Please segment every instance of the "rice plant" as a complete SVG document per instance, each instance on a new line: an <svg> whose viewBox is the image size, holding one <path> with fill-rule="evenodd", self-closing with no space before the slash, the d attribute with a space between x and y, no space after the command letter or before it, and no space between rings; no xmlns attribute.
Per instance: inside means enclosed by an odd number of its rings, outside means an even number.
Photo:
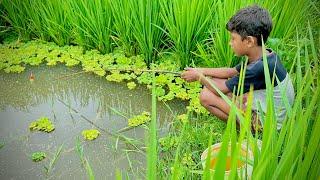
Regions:
<svg viewBox="0 0 320 180"><path fill-rule="evenodd" d="M25 6L28 16L25 23L27 23L29 36L34 34L38 37L46 40L50 40L55 42L60 46L66 45L70 43L71 37L71 25L68 19L68 12L69 10L66 1L60 0L47 0L45 1L31 1L27 1ZM20 8L20 5L16 6Z"/></svg>
<svg viewBox="0 0 320 180"><path fill-rule="evenodd" d="M46 175L49 175L53 168L57 160L60 156L63 146L63 143L57 150L55 154L54 155L54 156L51 160L47 168L47 166L44 167L46 172Z"/></svg>
<svg viewBox="0 0 320 180"><path fill-rule="evenodd" d="M183 68L191 64L192 56L192 52L196 50L197 43L201 43L203 40L207 39L209 35L208 31L210 26L210 21L212 21L212 14L213 2L209 0L203 0L199 1L195 0L190 1L186 0L162 0L160 4L161 4L161 16L165 26L166 33L170 38L172 45L172 47L177 55L180 62L180 67Z"/></svg>
<svg viewBox="0 0 320 180"><path fill-rule="evenodd" d="M153 61L160 50L160 46L164 35L163 31L159 28L163 28L163 23L160 17L160 0L130 0L128 3L130 4L130 8L132 12L132 23L131 25L132 29L132 33L138 45L140 53L142 53L145 57L145 59L148 65Z"/></svg>
<svg viewBox="0 0 320 180"><path fill-rule="evenodd" d="M3 0L1 4L4 8L1 13L5 20L11 24L11 25L18 34L18 36L24 38L29 39L30 32L29 30L29 26L28 19L29 21L28 15L29 9L28 2L24 1L20 2L21 1L9 0Z"/></svg>
<svg viewBox="0 0 320 180"><path fill-rule="evenodd" d="M72 15L71 22L73 22L75 42L85 47L90 49L95 48L103 53L107 53L111 52L112 48L111 34L112 30L112 16L111 9L110 0L103 0L91 1L82 0L78 1L70 1L70 7L74 14Z"/></svg>
<svg viewBox="0 0 320 180"><path fill-rule="evenodd" d="M261 5L265 6L270 12L273 18L273 29L271 33L271 37L274 37L286 39L295 35L295 31L297 27L302 27L304 26L300 26L307 21L305 14L311 6L311 0L298 1L290 0L280 1L274 0L270 0L272 1L261 1ZM296 4L293 7L292 4Z"/></svg>
<svg viewBox="0 0 320 180"><path fill-rule="evenodd" d="M132 15L132 10L129 3L128 2L127 4L128 0L119 0L117 1L110 1L111 5L113 20L113 24L114 34L113 39L117 46L122 47L128 56L133 55L136 53L137 49L136 45L132 31L133 27L132 21L133 19L131 13Z"/></svg>

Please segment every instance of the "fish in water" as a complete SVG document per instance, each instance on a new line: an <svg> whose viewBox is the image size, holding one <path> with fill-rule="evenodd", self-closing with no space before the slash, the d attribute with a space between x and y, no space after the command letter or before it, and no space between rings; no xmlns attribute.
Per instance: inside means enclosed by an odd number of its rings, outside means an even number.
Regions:
<svg viewBox="0 0 320 180"><path fill-rule="evenodd" d="M32 81L36 80L35 79L35 77L33 73L31 72L29 76L29 80Z"/></svg>

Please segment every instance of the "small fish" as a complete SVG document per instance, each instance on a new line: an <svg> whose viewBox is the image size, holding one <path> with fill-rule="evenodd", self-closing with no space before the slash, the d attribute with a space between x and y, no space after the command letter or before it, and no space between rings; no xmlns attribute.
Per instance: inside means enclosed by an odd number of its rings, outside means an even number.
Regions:
<svg viewBox="0 0 320 180"><path fill-rule="evenodd" d="M29 76L29 80L32 81L36 80L35 79L35 77L33 73L31 72Z"/></svg>

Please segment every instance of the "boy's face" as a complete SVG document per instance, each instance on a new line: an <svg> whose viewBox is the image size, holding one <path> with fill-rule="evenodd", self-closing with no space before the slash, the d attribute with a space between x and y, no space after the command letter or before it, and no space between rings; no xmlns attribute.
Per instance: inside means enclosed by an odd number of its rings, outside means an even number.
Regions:
<svg viewBox="0 0 320 180"><path fill-rule="evenodd" d="M246 39L242 39L242 38L239 34L235 32L231 32L231 38L229 43L232 49L236 55L237 56L242 56L247 54L247 51L248 45L246 41Z"/></svg>

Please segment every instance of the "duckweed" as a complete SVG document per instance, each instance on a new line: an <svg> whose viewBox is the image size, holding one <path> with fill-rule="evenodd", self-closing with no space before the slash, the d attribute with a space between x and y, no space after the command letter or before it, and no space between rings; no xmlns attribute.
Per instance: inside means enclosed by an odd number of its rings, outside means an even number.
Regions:
<svg viewBox="0 0 320 180"><path fill-rule="evenodd" d="M46 158L46 153L44 152L35 152L31 155L33 156L31 157L34 162L38 162L41 161Z"/></svg>
<svg viewBox="0 0 320 180"><path fill-rule="evenodd" d="M133 90L136 86L135 82L129 82L128 84L127 82L127 87L132 90L132 88Z"/></svg>
<svg viewBox="0 0 320 180"><path fill-rule="evenodd" d="M104 77L109 81L119 82L136 80L139 84L150 85L152 82L152 72L144 72L140 71L148 69L143 55L139 55L128 57L126 57L124 52L120 50L104 55L96 50L83 51L82 47L76 46L69 46L59 47L53 43L40 41L21 42L14 42L2 44L0 46L0 70L3 70L8 73L19 73L25 70L25 65L39 65L42 63L52 66L61 63L70 66L80 65L85 72L90 72L100 76ZM156 95L159 101L169 101L178 98L184 100L189 100L189 106L187 106L187 111L199 114L206 114L208 113L200 104L198 95L201 90L201 85L197 82L188 83L179 77L176 77L172 74L166 74L158 73L155 78L156 84ZM150 69L155 70L179 71L179 67L175 63L174 59L169 57L163 57L157 64L153 63L150 65ZM127 85L129 89L135 89L135 84L129 81ZM122 72L119 70L123 70L128 68L128 71Z"/></svg>
<svg viewBox="0 0 320 180"><path fill-rule="evenodd" d="M90 129L88 130L84 130L82 131L82 135L85 140L93 140L97 138L100 134L100 132L98 130L94 129Z"/></svg>
<svg viewBox="0 0 320 180"><path fill-rule="evenodd" d="M150 113L145 111L143 112L139 115L133 117L129 119L128 120L128 126L133 127L135 127L145 123L151 121Z"/></svg>
<svg viewBox="0 0 320 180"><path fill-rule="evenodd" d="M46 117L43 117L39 118L39 119L35 121L30 123L29 128L32 131L38 130L39 131L43 131L48 133L52 132L55 128L51 121Z"/></svg>

